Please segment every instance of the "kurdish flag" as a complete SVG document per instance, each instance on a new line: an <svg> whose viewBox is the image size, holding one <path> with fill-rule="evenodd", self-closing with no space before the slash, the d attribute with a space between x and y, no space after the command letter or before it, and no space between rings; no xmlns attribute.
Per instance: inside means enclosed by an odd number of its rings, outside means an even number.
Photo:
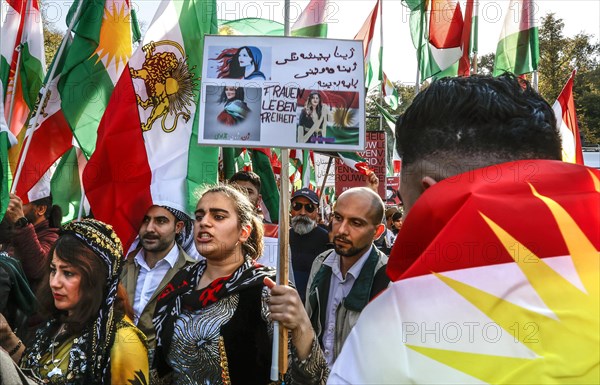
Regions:
<svg viewBox="0 0 600 385"><path fill-rule="evenodd" d="M517 75L525 74L537 70L539 61L539 51L538 28L535 24L534 11L534 0L511 0L508 8L503 27L497 47L496 52L493 75L497 76L505 72L511 72Z"/></svg>
<svg viewBox="0 0 600 385"><path fill-rule="evenodd" d="M459 2L455 0L402 0L411 10L410 25L412 40L417 52L421 82L449 68L461 58L462 50L463 18Z"/></svg>
<svg viewBox="0 0 600 385"><path fill-rule="evenodd" d="M471 171L438 182L423 193L408 214L390 255L387 270L393 284L364 309L359 320L346 340L329 378L330 384L593 384L600 378L600 194L600 171L579 165L550 160L525 160L496 165ZM513 172L534 168L536 173Z"/></svg>
<svg viewBox="0 0 600 385"><path fill-rule="evenodd" d="M217 33L216 1L166 0L161 3L141 45L134 53L116 85L98 130L97 148L83 172L83 182L94 216L113 225L127 249L135 237L146 210L153 204L164 204L188 213L192 212L196 202L193 193L200 184L217 182L218 162L218 149L198 146L198 107L201 101L199 91L204 35Z"/></svg>
<svg viewBox="0 0 600 385"><path fill-rule="evenodd" d="M44 43L42 21L38 0L2 0L0 4L2 8L2 16L0 20L1 38L0 49L0 80L3 85L3 93L4 97L0 102L4 103L4 113L12 133L17 136L25 125L29 114L33 109L44 78L46 66L44 52ZM12 121L8 122L11 107L12 109ZM20 63L18 63L19 50L20 54ZM17 74L17 64L20 68ZM10 104L14 97L14 103Z"/></svg>
<svg viewBox="0 0 600 385"><path fill-rule="evenodd" d="M581 141L579 131L573 95L573 82L576 71L573 71L567 82L553 106L553 108L557 121L557 123L561 137L562 147L562 160L571 163L584 164Z"/></svg>
<svg viewBox="0 0 600 385"><path fill-rule="evenodd" d="M327 37L327 30L328 30L326 21L328 4L328 0L310 0L309 4L305 8L291 28L291 36L317 37Z"/></svg>
<svg viewBox="0 0 600 385"><path fill-rule="evenodd" d="M392 83L383 71L382 87L382 91L385 102L394 110L398 109L399 103L399 96L396 88L393 83Z"/></svg>
<svg viewBox="0 0 600 385"><path fill-rule="evenodd" d="M71 25L78 7L82 7L73 27L74 36L72 44L66 55L58 88L60 94L62 111L73 132L76 139L87 158L93 153L96 145L97 131L100 120L106 108L116 83L132 52L132 23L129 0L80 0L72 5L67 18L67 24Z"/></svg>

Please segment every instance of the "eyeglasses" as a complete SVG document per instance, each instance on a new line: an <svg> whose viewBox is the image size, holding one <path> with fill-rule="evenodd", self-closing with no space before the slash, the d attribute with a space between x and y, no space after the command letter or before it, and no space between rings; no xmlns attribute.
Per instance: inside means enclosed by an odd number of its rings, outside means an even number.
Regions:
<svg viewBox="0 0 600 385"><path fill-rule="evenodd" d="M316 209L315 205L312 203L308 203L304 204L296 201L292 203L292 209L295 211L300 211L304 206L304 209L307 211L305 212L312 213Z"/></svg>

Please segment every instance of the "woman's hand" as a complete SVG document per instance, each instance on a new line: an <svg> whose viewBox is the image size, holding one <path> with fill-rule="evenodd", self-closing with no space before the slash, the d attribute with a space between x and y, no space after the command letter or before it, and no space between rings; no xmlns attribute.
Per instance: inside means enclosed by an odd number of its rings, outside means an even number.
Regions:
<svg viewBox="0 0 600 385"><path fill-rule="evenodd" d="M12 359L17 363L18 363L24 350L24 347L22 342L16 335L11 328L4 316L0 312L0 346L9 353Z"/></svg>
<svg viewBox="0 0 600 385"><path fill-rule="evenodd" d="M298 357L301 361L309 355L314 337L314 333L310 321L299 296L296 290L290 286L276 285L270 278L264 278L264 284L271 289L271 294L269 302L269 306L271 314L270 316L272 320L280 322L282 326L288 329L292 332L292 341L298 353Z"/></svg>

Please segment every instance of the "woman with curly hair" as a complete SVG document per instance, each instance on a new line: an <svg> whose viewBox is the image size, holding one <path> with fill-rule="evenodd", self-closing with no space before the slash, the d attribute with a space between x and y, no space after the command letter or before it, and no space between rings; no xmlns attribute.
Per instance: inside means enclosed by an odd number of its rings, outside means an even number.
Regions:
<svg viewBox="0 0 600 385"><path fill-rule="evenodd" d="M256 262L264 247L263 226L247 196L229 184L210 187L202 196L196 206L194 231L196 247L206 259L179 272L159 296L154 321L157 332L157 347L154 364L162 381L175 384L269 384L272 349L273 320L290 330L290 365L285 380L285 384L325 384L328 368L298 293L293 287L274 285L275 271Z"/></svg>

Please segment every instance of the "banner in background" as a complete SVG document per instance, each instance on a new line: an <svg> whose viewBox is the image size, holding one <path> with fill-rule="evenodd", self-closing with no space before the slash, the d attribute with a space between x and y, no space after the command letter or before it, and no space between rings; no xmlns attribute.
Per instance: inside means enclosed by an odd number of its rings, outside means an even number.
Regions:
<svg viewBox="0 0 600 385"><path fill-rule="evenodd" d="M381 198L386 202L386 135L384 131L368 131L366 134L366 150L357 152L358 155L365 159L370 169L374 171L380 182L378 192ZM367 186L367 177L357 172L352 170L338 159L336 159L336 174L335 178L336 196L338 196L344 191L352 187Z"/></svg>

